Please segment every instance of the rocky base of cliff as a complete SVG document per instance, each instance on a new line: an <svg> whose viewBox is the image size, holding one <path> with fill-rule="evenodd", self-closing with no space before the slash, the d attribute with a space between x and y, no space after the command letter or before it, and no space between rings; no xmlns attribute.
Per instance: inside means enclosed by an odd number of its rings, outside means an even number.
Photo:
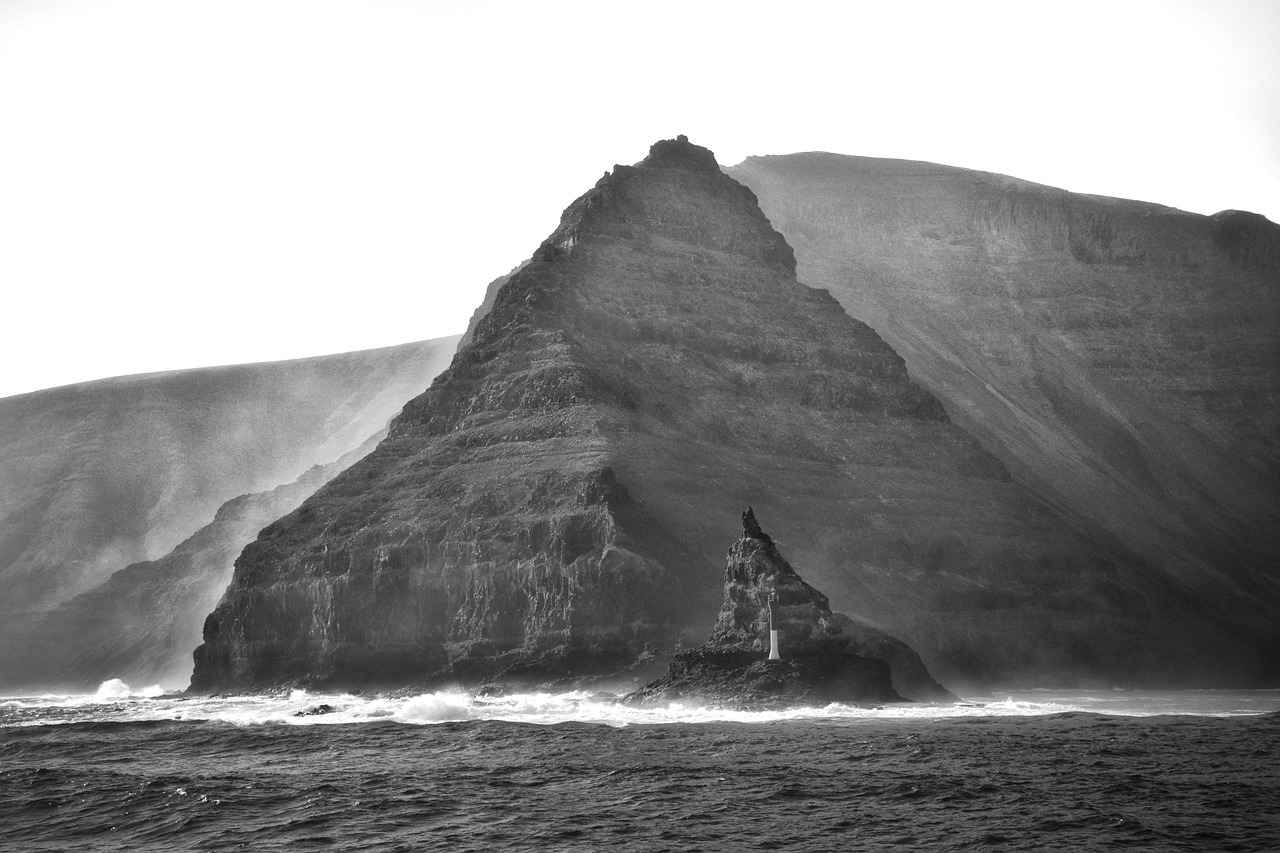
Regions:
<svg viewBox="0 0 1280 853"><path fill-rule="evenodd" d="M959 701L959 697L935 680L917 652L900 639L842 613L835 613L835 618L844 635L849 638L850 649L859 655L885 662L890 667L892 687L895 691L908 700L919 702L948 703Z"/></svg>
<svg viewBox="0 0 1280 853"><path fill-rule="evenodd" d="M799 657L780 660L762 659L758 652L701 647L677 654L665 676L624 698L628 704L661 704L677 701L694 701L714 707L765 708L828 704L835 702L854 704L871 704L906 701L893 688L888 664L883 661L838 651L809 653Z"/></svg>
<svg viewBox="0 0 1280 853"><path fill-rule="evenodd" d="M678 653L664 676L625 697L624 701L634 704L653 704L692 700L706 705L753 708L844 703L857 704L910 701L954 701L956 697L932 679L918 655L905 644L884 633L831 610L826 596L803 580L781 554L773 538L763 532L750 506L743 515L743 536L729 548L726 564L723 606L708 641L698 647ZM770 659L776 635L780 659Z"/></svg>

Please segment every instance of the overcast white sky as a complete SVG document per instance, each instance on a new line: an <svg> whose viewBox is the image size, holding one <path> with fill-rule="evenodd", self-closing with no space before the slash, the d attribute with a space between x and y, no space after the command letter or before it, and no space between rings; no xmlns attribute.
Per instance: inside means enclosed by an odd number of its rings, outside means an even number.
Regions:
<svg viewBox="0 0 1280 853"><path fill-rule="evenodd" d="M988 170L1075 190L1158 202L1202 213L1240 207L1280 220L1280 2L1273 0L1036 3L952 2L471 2L442 0L0 0L0 396L111 375L317 355L460 333L490 280L526 258L554 227L563 208L614 165L641 160L652 141L684 133L731 165L750 155L815 150L924 160Z"/></svg>

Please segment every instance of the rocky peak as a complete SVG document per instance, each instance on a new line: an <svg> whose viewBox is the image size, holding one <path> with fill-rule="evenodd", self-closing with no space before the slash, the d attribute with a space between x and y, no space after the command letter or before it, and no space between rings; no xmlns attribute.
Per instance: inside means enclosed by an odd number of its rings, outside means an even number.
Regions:
<svg viewBox="0 0 1280 853"><path fill-rule="evenodd" d="M756 518L752 507L748 506L747 510L742 514L743 537L757 539L772 545L773 541L761 528Z"/></svg>
<svg viewBox="0 0 1280 853"><path fill-rule="evenodd" d="M841 645L840 629L831 610L827 596L806 583L782 556L772 538L760 528L751 507L743 514L743 536L729 548L725 571L724 601L710 640L713 645L765 652L769 650L770 602L773 602L773 627L779 631L785 655Z"/></svg>
<svg viewBox="0 0 1280 853"><path fill-rule="evenodd" d="M660 167L679 168L702 171L715 174L720 173L720 167L713 153L708 149L691 143L686 135L679 135L673 140L661 140L651 145L648 157L640 165L644 167Z"/></svg>
<svg viewBox="0 0 1280 853"><path fill-rule="evenodd" d="M564 211L559 225L536 252L533 261L554 263L570 256L598 256L621 241L638 242L648 252L669 252L678 246L684 261L697 260L689 255L688 248L736 257L739 263L763 263L791 277L795 272L794 252L760 210L755 193L722 172L712 152L682 137L656 142L645 159L633 166L617 165Z"/></svg>

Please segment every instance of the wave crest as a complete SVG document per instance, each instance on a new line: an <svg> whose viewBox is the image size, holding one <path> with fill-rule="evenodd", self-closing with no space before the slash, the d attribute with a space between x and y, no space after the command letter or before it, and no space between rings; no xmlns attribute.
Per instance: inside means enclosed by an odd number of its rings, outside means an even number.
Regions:
<svg viewBox="0 0 1280 853"><path fill-rule="evenodd" d="M934 720L964 717L1040 717L1076 713L1133 716L1176 714L1212 716L1273 713L1280 709L1280 690L1240 691L1131 691L1121 692L1039 691L946 704L905 703L863 708L847 705L769 710L736 710L702 706L692 702L642 707L621 704L609 695L581 692L474 695L459 691L442 691L411 696L314 693L299 689L284 695L193 696L163 692L158 685L135 690L119 678L104 681L94 694L16 697L0 700L0 727L92 721L218 721L241 725L296 725L355 724L384 721L421 725L460 721L497 721L536 724L587 723L617 726L722 722L763 723L792 720L820 721L839 725L892 720Z"/></svg>
<svg viewBox="0 0 1280 853"><path fill-rule="evenodd" d="M403 722L426 723L470 720L476 718L472 697L463 693L432 693L410 697L392 714L392 718Z"/></svg>
<svg viewBox="0 0 1280 853"><path fill-rule="evenodd" d="M100 700L110 700L130 698L152 698L160 696L164 693L164 689L158 684L135 691L131 689L129 685L121 679L113 678L102 682L93 697Z"/></svg>

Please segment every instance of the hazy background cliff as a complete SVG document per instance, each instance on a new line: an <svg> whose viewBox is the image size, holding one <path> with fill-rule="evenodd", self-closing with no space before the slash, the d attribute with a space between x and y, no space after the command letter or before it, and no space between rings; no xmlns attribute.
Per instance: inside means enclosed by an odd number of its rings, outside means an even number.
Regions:
<svg viewBox="0 0 1280 853"><path fill-rule="evenodd" d="M869 322L906 360L913 376L945 402L948 412L1006 464L1013 475L1083 528L1103 532L1211 602L1231 601L1239 619L1276 623L1280 597L1280 227L1258 215L1233 210L1206 217L1146 203L1075 194L998 175L915 162L814 153L751 158L727 171L754 189L766 214L796 249L800 279L829 289L852 314Z"/></svg>
<svg viewBox="0 0 1280 853"><path fill-rule="evenodd" d="M369 448L407 398L419 392L452 358L456 336L373 350L287 361L115 378L0 399L0 686L26 683L83 685L116 675L185 678L171 673L175 654L187 671L200 623L226 585L234 557L261 527L285 512ZM175 630L184 640L163 639Z"/></svg>

